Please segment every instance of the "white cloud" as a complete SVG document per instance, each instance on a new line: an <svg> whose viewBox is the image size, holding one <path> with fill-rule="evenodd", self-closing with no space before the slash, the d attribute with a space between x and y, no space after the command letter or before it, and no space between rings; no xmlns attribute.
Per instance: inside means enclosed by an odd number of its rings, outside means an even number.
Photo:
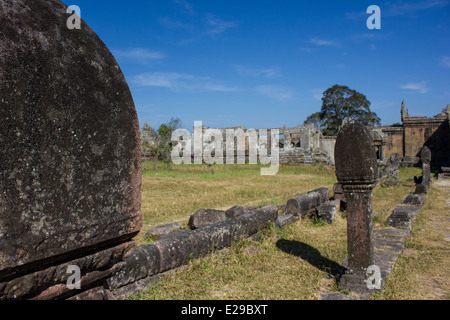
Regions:
<svg viewBox="0 0 450 320"><path fill-rule="evenodd" d="M206 33L211 34L220 34L225 32L229 29L233 28L237 26L237 22L235 21L225 21L212 15L208 14L206 18L207 25L207 29Z"/></svg>
<svg viewBox="0 0 450 320"><path fill-rule="evenodd" d="M193 6L187 1L183 0L174 0L174 2L182 8L186 13L190 15L194 15L196 14L194 8L193 10Z"/></svg>
<svg viewBox="0 0 450 320"><path fill-rule="evenodd" d="M413 2L411 1L398 1L395 3L390 3L388 2L382 5L380 5L382 17L409 16L416 15L418 12L430 9L442 8L450 5L450 0L422 0ZM369 16L364 9L360 11L354 11L345 13L346 18L353 20L365 21Z"/></svg>
<svg viewBox="0 0 450 320"><path fill-rule="evenodd" d="M429 90L427 86L426 85L425 81L420 81L422 82L413 83L409 83L401 86L402 89L405 89L415 91L419 93L424 94L428 92Z"/></svg>
<svg viewBox="0 0 450 320"><path fill-rule="evenodd" d="M426 0L415 2L403 2L397 3L388 8L383 12L383 7L381 8L382 12L382 15L389 16L394 16L409 15L414 14L419 11L436 8L442 8L450 5L450 0L436 0L432 1Z"/></svg>
<svg viewBox="0 0 450 320"><path fill-rule="evenodd" d="M446 67L450 68L450 56L446 56L441 59L441 64Z"/></svg>
<svg viewBox="0 0 450 320"><path fill-rule="evenodd" d="M265 77L272 78L279 77L281 76L277 68L259 68L261 69L255 68L250 68L240 65L236 65L235 67L239 75L243 76L256 77Z"/></svg>
<svg viewBox="0 0 450 320"><path fill-rule="evenodd" d="M293 96L292 92L289 89L282 87L274 85L261 85L256 88L256 91L261 94L278 100L281 101L285 101L291 99Z"/></svg>
<svg viewBox="0 0 450 320"><path fill-rule="evenodd" d="M306 42L314 44L318 46L338 46L338 44L336 41L332 40L324 39L316 37L312 37L314 38L311 38Z"/></svg>
<svg viewBox="0 0 450 320"><path fill-rule="evenodd" d="M153 73L144 73L137 76L132 81L137 85L143 87L162 87L174 90L198 90L222 92L229 92L238 91L238 89L234 87L228 87L214 81L208 77L196 76L188 74L172 72L167 73L163 72L157 72Z"/></svg>
<svg viewBox="0 0 450 320"><path fill-rule="evenodd" d="M161 52L157 51L155 51L143 48L128 48L130 49L118 50L113 50L114 55L119 58L126 58L135 60L139 62L147 62L153 60L158 60L163 59L167 56Z"/></svg>

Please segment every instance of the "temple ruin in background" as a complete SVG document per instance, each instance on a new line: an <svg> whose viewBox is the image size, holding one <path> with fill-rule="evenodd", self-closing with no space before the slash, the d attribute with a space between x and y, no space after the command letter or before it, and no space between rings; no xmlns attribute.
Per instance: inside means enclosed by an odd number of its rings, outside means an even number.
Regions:
<svg viewBox="0 0 450 320"><path fill-rule="evenodd" d="M370 127L376 150L378 165L388 165L392 156L399 156L401 166L415 166L420 165L420 153L423 147L427 146L431 151L433 160L431 166L434 171L438 171L442 167L450 167L450 132L449 128L450 116L450 105L435 117L410 117L403 101L401 108L401 114L402 124ZM268 135L258 136L259 144L269 146L268 137L272 129L277 129L279 133L279 155L281 164L296 163L303 163L307 164L324 163L334 166L334 149L336 140L336 136L324 136L320 130L312 125L267 129ZM156 133L146 122L141 132L141 137L143 145L143 159L149 159L148 146L155 145ZM242 129L246 134L248 130L244 127L236 127L232 128L219 128L225 138L227 129ZM245 150L248 156L248 140ZM210 128L203 126L202 132ZM224 156L226 155L224 143Z"/></svg>

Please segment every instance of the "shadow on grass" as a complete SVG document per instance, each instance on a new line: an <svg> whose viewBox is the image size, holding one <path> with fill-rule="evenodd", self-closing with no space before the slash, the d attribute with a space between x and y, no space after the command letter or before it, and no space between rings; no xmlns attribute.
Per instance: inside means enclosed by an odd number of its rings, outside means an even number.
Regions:
<svg viewBox="0 0 450 320"><path fill-rule="evenodd" d="M298 257L306 261L316 268L325 272L330 276L336 277L338 278L345 272L345 268L334 261L322 256L318 250L314 248L307 244L301 242L281 239L276 242L277 248L287 253Z"/></svg>

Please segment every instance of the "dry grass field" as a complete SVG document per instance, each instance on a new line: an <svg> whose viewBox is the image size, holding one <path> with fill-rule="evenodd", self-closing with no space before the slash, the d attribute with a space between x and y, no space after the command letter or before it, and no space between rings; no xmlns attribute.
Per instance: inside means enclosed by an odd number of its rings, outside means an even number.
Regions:
<svg viewBox="0 0 450 320"><path fill-rule="evenodd" d="M259 240L242 239L231 247L192 261L173 275L163 279L150 289L129 299L156 300L212 300L216 299L257 300L293 300L318 299L321 289L336 290L336 277L339 266L346 255L346 214L339 213L332 225L313 219L305 218L281 230L271 226L264 232ZM155 168L155 164L145 164L143 175L143 199L144 226L142 232L135 239L144 244L143 234L152 227L166 223L176 222L187 223L188 216L200 208L226 209L235 205L249 206L264 205L282 205L291 197L321 187L328 187L332 192L332 185L336 182L333 169L323 166L282 166L277 176L260 176L259 167L246 165L208 167L204 166L176 166ZM435 267L429 267L439 273L448 268L448 252L426 225L427 217L432 214L440 194L432 188L424 213L417 220L411 239L407 239L407 250L399 257L399 261L382 294L375 295L374 299L407 299L448 297L449 287L445 279L440 295L430 289L439 277L423 278L423 290L417 287L417 277L424 273L425 265L435 261ZM413 189L414 183L407 179L420 174L418 168L403 168L400 172L400 186L394 187L377 186L373 191L374 229L386 228L386 219L401 199ZM421 296L427 289L435 293ZM420 254L426 246L428 254Z"/></svg>

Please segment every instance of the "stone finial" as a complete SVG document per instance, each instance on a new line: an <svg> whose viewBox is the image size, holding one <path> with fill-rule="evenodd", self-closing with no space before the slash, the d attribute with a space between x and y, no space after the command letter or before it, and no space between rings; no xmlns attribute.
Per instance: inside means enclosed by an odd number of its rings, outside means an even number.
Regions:
<svg viewBox="0 0 450 320"><path fill-rule="evenodd" d="M405 102L403 99L401 106L401 118L402 122L405 118L409 117L408 111L405 107Z"/></svg>
<svg viewBox="0 0 450 320"><path fill-rule="evenodd" d="M372 184L376 182L377 178L377 165L375 151L373 147L373 139L371 133L362 123L352 120L342 127L337 138L335 148L335 155L336 175L339 182L343 184Z"/></svg>
<svg viewBox="0 0 450 320"><path fill-rule="evenodd" d="M421 162L424 164L430 164L431 162L431 150L426 146L424 146L421 151L420 155L421 159Z"/></svg>

